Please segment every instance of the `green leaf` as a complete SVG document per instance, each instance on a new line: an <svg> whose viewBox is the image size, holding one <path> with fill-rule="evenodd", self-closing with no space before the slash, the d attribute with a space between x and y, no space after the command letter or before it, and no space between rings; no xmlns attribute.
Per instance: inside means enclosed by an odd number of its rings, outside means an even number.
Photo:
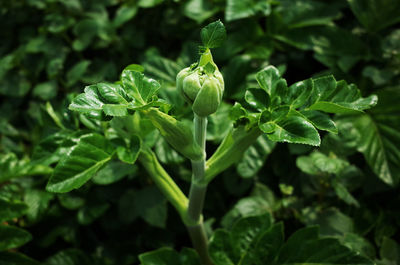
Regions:
<svg viewBox="0 0 400 265"><path fill-rule="evenodd" d="M20 253L16 252L0 252L0 264L5 265L39 265L40 263Z"/></svg>
<svg viewBox="0 0 400 265"><path fill-rule="evenodd" d="M46 82L36 85L33 89L33 94L34 96L43 100L49 100L53 98L57 95L57 88L58 90L57 84L54 80Z"/></svg>
<svg viewBox="0 0 400 265"><path fill-rule="evenodd" d="M32 237L30 233L24 230L17 227L5 225L0 225L0 239L1 237L0 246L0 251L6 250L9 249L17 248L25 244L30 241Z"/></svg>
<svg viewBox="0 0 400 265"><path fill-rule="evenodd" d="M144 69L146 70L146 74L158 80L162 80L171 84L173 83L174 91L176 91L175 87L176 77L179 72L183 67L174 61L170 59L161 56L158 50L154 49L148 49L146 52L146 57L143 63ZM163 92L165 84L163 84L163 89L161 89L160 93Z"/></svg>
<svg viewBox="0 0 400 265"><path fill-rule="evenodd" d="M24 200L27 206L28 206L27 217L28 221L33 222L35 222L39 220L48 208L51 200L53 199L54 195L45 191L33 189L27 191L26 192L24 196Z"/></svg>
<svg viewBox="0 0 400 265"><path fill-rule="evenodd" d="M154 251L149 252L139 255L139 259L142 265L200 265L200 262L198 258L197 254L194 250L185 248L179 253L172 249L164 247Z"/></svg>
<svg viewBox="0 0 400 265"><path fill-rule="evenodd" d="M314 80L314 89L312 99L312 104L308 108L312 110L318 110L330 113L356 113L369 108L377 104L377 95L372 95L366 98L362 98L359 91L353 83L349 85L343 80L336 82L333 76L327 76L315 79Z"/></svg>
<svg viewBox="0 0 400 265"><path fill-rule="evenodd" d="M95 36L98 34L100 25L99 24L95 19L89 18L87 18L80 21L75 25L73 30L75 35L77 38L72 44L73 49L77 51L82 51L86 49L91 43Z"/></svg>
<svg viewBox="0 0 400 265"><path fill-rule="evenodd" d="M80 187L90 179L101 168L110 160L113 155L113 149L107 139L100 135L95 133L91 133L82 136L74 140L76 143L60 161L57 165L46 187L46 190L52 192L67 192Z"/></svg>
<svg viewBox="0 0 400 265"><path fill-rule="evenodd" d="M272 221L272 217L268 214L263 215L247 217L241 219L235 223L231 230L231 238L234 249L236 253L240 255L241 259L248 254L260 238L264 231L270 228Z"/></svg>
<svg viewBox="0 0 400 265"><path fill-rule="evenodd" d="M10 152L6 154L0 154L0 173L1 171L0 179L0 183L16 178L24 176L45 175L52 173L52 169L44 165L36 164L32 163L32 164L28 161L24 159L19 160L15 154Z"/></svg>
<svg viewBox="0 0 400 265"><path fill-rule="evenodd" d="M83 252L81 250L77 249L66 249L68 250L63 250L54 255L47 259L44 265L82 265L93 264L93 260Z"/></svg>
<svg viewBox="0 0 400 265"><path fill-rule="evenodd" d="M356 137L357 150L363 154L368 164L376 175L384 182L390 185L397 185L400 181L400 132L400 125L398 117L400 112L400 108L398 103L400 99L400 95L398 87L394 87L381 90L377 93L380 99L379 104L367 114L340 117L337 122L339 128L345 127L354 129L349 131Z"/></svg>
<svg viewBox="0 0 400 265"><path fill-rule="evenodd" d="M131 190L127 190L123 195L120 200L119 205L119 215L121 220L125 223L129 223L133 221L138 217L142 218L149 224L157 227L164 228L166 224L167 214L167 206L165 198L155 186L149 186L139 191Z"/></svg>
<svg viewBox="0 0 400 265"><path fill-rule="evenodd" d="M376 257L376 255L375 246L371 244L368 240L361 236L353 233L346 233L345 235L339 238L340 242L345 246L349 248L354 251L361 253L363 255L372 259Z"/></svg>
<svg viewBox="0 0 400 265"><path fill-rule="evenodd" d="M81 208L85 203L85 199L72 193L65 193L63 194L58 194L58 196L57 196L61 206L69 210L75 210Z"/></svg>
<svg viewBox="0 0 400 265"><path fill-rule="evenodd" d="M79 224L84 225L88 225L92 223L97 219L100 217L109 209L110 205L109 203L103 203L99 204L92 204L87 205L78 211L77 218Z"/></svg>
<svg viewBox="0 0 400 265"><path fill-rule="evenodd" d="M2 199L0 199L0 222L8 221L22 216L23 215L27 212L27 205L23 203L7 201Z"/></svg>
<svg viewBox="0 0 400 265"><path fill-rule="evenodd" d="M282 222L272 226L268 215L241 218L230 231L218 229L211 238L209 247L210 255L216 265L245 265L272 264L279 265L310 264L331 265L335 264L358 265L371 265L375 263L342 245L337 239L331 238L320 238L317 227L309 227L298 230L290 236L288 240L284 243L284 235Z"/></svg>
<svg viewBox="0 0 400 265"><path fill-rule="evenodd" d="M267 1L259 0L227 0L227 3L225 12L225 16L227 21L231 21L255 16L258 12L266 16L270 14L271 10L271 6Z"/></svg>
<svg viewBox="0 0 400 265"><path fill-rule="evenodd" d="M130 70L124 70L121 76L121 80L125 91L129 96L135 100L135 105L143 105L149 102L152 97L157 93L160 87L159 83L153 79L145 77L141 72L134 71Z"/></svg>
<svg viewBox="0 0 400 265"><path fill-rule="evenodd" d="M338 130L335 123L333 121L329 116L329 115L322 113L318 111L308 110L304 110L299 112L315 127L320 130L324 130L333 133L337 134Z"/></svg>
<svg viewBox="0 0 400 265"><path fill-rule="evenodd" d="M331 25L334 19L340 18L340 8L343 7L343 4L339 2L334 2L330 3L322 2L311 0L279 0L280 4L279 10L282 17L282 23L290 28L295 28L315 26L322 25Z"/></svg>
<svg viewBox="0 0 400 265"><path fill-rule="evenodd" d="M263 90L259 89L248 89L245 93L245 99L248 104L259 111L263 111L269 104L270 100L267 94Z"/></svg>
<svg viewBox="0 0 400 265"><path fill-rule="evenodd" d="M266 91L270 96L272 101L275 97L277 97L282 96L278 93L285 90L287 90L287 84L285 79L281 78L281 76L278 69L273 66L268 66L261 71L257 73L256 78L258 83L260 87Z"/></svg>
<svg viewBox="0 0 400 265"><path fill-rule="evenodd" d="M122 85L118 84L102 83L85 87L85 91L74 99L70 105L69 109L82 113L93 119L108 120L114 116L127 116L130 110L134 110L145 107L150 105L154 99L154 97L161 85L155 80L147 78L141 72L135 71L140 70L138 66L131 66L124 70L121 76ZM133 68L136 70L128 70Z"/></svg>
<svg viewBox="0 0 400 265"><path fill-rule="evenodd" d="M334 190L335 188L335 192L339 198L348 204L356 207L360 207L359 203L358 202L351 194L346 187L346 186L341 183L337 181L335 181L332 183Z"/></svg>
<svg viewBox="0 0 400 265"><path fill-rule="evenodd" d="M208 48L215 48L220 47L226 38L226 31L225 27L222 22L219 20L209 24L201 30L201 37L203 45Z"/></svg>
<svg viewBox="0 0 400 265"><path fill-rule="evenodd" d="M92 179L93 183L97 184L98 185L108 185L116 182L127 176L135 176L137 171L137 167L127 164L116 161L111 161L110 163L106 164L103 168L98 171Z"/></svg>
<svg viewBox="0 0 400 265"><path fill-rule="evenodd" d="M386 237L384 237L381 247L380 251L380 255L382 259L383 260L392 261L394 265L395 264L398 264L400 261L400 247L398 243L394 240Z"/></svg>
<svg viewBox="0 0 400 265"><path fill-rule="evenodd" d="M315 129L313 125L300 115L294 112L290 112L287 116L276 121L273 121L272 124L274 127L272 132L264 127L262 126L271 123L269 122L265 123L261 123L260 129L267 133L268 138L273 141L306 144L317 146L320 144L320 137L317 130Z"/></svg>
<svg viewBox="0 0 400 265"><path fill-rule="evenodd" d="M297 166L304 172L311 175L318 175L322 173L334 174L338 175L350 164L346 161L341 159L334 156L328 156L322 153L318 152L314 152L307 156L301 156L297 158Z"/></svg>
<svg viewBox="0 0 400 265"><path fill-rule="evenodd" d="M395 0L347 0L353 12L362 25L370 31L378 31L399 22L400 18L398 12L400 9L400 5L399 1Z"/></svg>
<svg viewBox="0 0 400 265"><path fill-rule="evenodd" d="M138 8L136 5L128 3L121 5L117 10L113 22L113 26L116 28L123 26L122 25L130 20L137 14Z"/></svg>
<svg viewBox="0 0 400 265"><path fill-rule="evenodd" d="M67 73L66 75L67 81L67 85L70 86L74 85L76 83L81 80L81 79L86 72L91 62L87 60L82 60L74 65Z"/></svg>
<svg viewBox="0 0 400 265"><path fill-rule="evenodd" d="M256 142L247 149L244 154L242 159L237 166L237 170L240 176L247 178L256 176L255 175L262 167L269 154L272 152L276 144L268 139L267 135L263 135L258 137Z"/></svg>
<svg viewBox="0 0 400 265"><path fill-rule="evenodd" d="M189 0L184 2L183 9L182 13L187 17L195 21L200 24L201 23L211 17L221 9L218 7L212 2L208 0Z"/></svg>
<svg viewBox="0 0 400 265"><path fill-rule="evenodd" d="M308 79L306 80L297 82L291 85L288 89L288 91L284 99L285 103L289 104L292 108L299 108L306 104L312 93L313 89L313 83L312 79Z"/></svg>
<svg viewBox="0 0 400 265"><path fill-rule="evenodd" d="M158 5L162 3L165 0L139 0L138 3L139 6L143 8L150 8Z"/></svg>
<svg viewBox="0 0 400 265"><path fill-rule="evenodd" d="M123 162L130 164L134 164L136 161L140 152L142 143L140 138L136 135L132 135L130 139L129 144L128 146L118 146L116 151L117 153L118 158Z"/></svg>
<svg viewBox="0 0 400 265"><path fill-rule="evenodd" d="M314 209L313 208L314 212L310 211L309 218L305 213L304 216L305 216L304 220L307 225L318 225L321 236L342 236L348 233L354 233L354 223L352 219L335 208L329 208L324 210ZM302 211L306 213L307 208Z"/></svg>
<svg viewBox="0 0 400 265"><path fill-rule="evenodd" d="M282 222L272 225L261 237L256 246L257 251L256 252L257 257L264 263L268 263L272 262L275 255L283 244L284 242L284 227Z"/></svg>
<svg viewBox="0 0 400 265"><path fill-rule="evenodd" d="M212 259L216 265L235 265L235 262L238 258L238 253L235 253L230 236L229 232L223 229L217 229L213 235L210 239L209 248L210 255Z"/></svg>

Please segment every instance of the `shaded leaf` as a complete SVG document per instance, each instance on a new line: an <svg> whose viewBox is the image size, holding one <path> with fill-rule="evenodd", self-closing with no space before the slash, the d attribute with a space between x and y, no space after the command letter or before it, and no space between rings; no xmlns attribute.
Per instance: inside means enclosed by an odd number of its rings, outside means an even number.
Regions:
<svg viewBox="0 0 400 265"><path fill-rule="evenodd" d="M40 263L20 253L10 252L0 252L0 264L5 265L39 265Z"/></svg>
<svg viewBox="0 0 400 265"><path fill-rule="evenodd" d="M93 182L98 185L108 185L116 182L129 175L130 176L135 176L135 175L137 171L137 167L119 162L117 161L111 161L110 163L106 164L103 168L98 171L92 179Z"/></svg>
<svg viewBox="0 0 400 265"><path fill-rule="evenodd" d="M18 202L14 202L3 200L5 199L0 199L0 222L12 220L12 219L17 218L25 214L28 208L26 204Z"/></svg>
<svg viewBox="0 0 400 265"><path fill-rule="evenodd" d="M227 21L231 21L239 19L250 17L260 13L264 15L269 15L271 11L271 6L267 1L257 0L227 0L227 4L225 12L225 16Z"/></svg>
<svg viewBox="0 0 400 265"><path fill-rule="evenodd" d="M161 248L157 250L149 252L139 255L139 259L142 265L200 265L200 262L198 258L197 253L193 250L184 248L180 253L172 249L164 247L166 248Z"/></svg>
<svg viewBox="0 0 400 265"><path fill-rule="evenodd" d="M47 259L44 265L82 265L93 264L93 263L92 259L85 254L85 253L80 250L76 249L66 249L68 250L63 250L59 252Z"/></svg>
<svg viewBox="0 0 400 265"><path fill-rule="evenodd" d="M400 5L399 1L395 0L347 0L354 14L364 27L371 31L378 31L387 27L400 21L398 10L400 10Z"/></svg>
<svg viewBox="0 0 400 265"><path fill-rule="evenodd" d="M31 240L32 238L31 234L25 230L22 229L17 227L5 225L0 225L0 239L1 237L0 246L0 251L10 249L17 248L25 244Z"/></svg>
<svg viewBox="0 0 400 265"><path fill-rule="evenodd" d="M46 187L47 191L54 192L67 192L80 187L90 179L101 168L110 160L113 154L113 149L107 139L100 135L95 133L90 133L75 139L76 143L60 161L57 165Z"/></svg>

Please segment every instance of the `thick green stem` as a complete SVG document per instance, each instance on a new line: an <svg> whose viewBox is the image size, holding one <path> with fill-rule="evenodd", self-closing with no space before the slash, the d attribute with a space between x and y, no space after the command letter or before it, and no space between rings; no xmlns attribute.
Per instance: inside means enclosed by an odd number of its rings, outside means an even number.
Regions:
<svg viewBox="0 0 400 265"><path fill-rule="evenodd" d="M158 161L156 155L152 151L148 149L149 150L142 150L140 155L139 160L145 168L157 186L166 197L168 200L176 209L181 216L183 221L185 222L186 218L188 199L164 169Z"/></svg>
<svg viewBox="0 0 400 265"><path fill-rule="evenodd" d="M208 240L207 236L205 232L203 223L202 223L192 226L187 226L188 231L192 241L194 247L197 251L199 255L201 263L204 265L213 265L213 263L210 258L208 251Z"/></svg>
<svg viewBox="0 0 400 265"><path fill-rule="evenodd" d="M195 141L200 147L204 154L203 158L200 160L192 160L192 172L193 170L192 181L189 196L188 217L195 223L201 222L201 215L204 203L204 200L207 186L204 182L205 170L205 156L206 158L205 150L206 134L207 122L207 118L199 116L195 114L194 121L194 128L195 126L194 135Z"/></svg>
<svg viewBox="0 0 400 265"><path fill-rule="evenodd" d="M195 142L200 146L204 153L203 159L199 160L192 160L192 170L193 172L191 186L189 194L189 200L187 218L190 223L186 224L194 247L197 251L200 257L202 264L207 265L213 265L208 253L208 240L204 228L202 217L202 213L207 187L207 185L204 180L205 176L205 161L206 155L205 148L206 138L207 118L199 116L195 114L194 119L194 125L195 129L194 134Z"/></svg>

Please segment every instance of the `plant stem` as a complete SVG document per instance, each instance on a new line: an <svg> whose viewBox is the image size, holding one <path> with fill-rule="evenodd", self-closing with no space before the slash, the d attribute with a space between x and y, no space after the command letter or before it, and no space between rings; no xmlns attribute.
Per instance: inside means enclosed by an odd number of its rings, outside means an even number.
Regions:
<svg viewBox="0 0 400 265"><path fill-rule="evenodd" d="M168 200L175 208L181 216L183 221L185 222L186 215L187 209L188 199L164 169L158 161L156 156L150 149L142 150L138 159L145 168L157 186Z"/></svg>
<svg viewBox="0 0 400 265"><path fill-rule="evenodd" d="M202 218L202 213L207 187L207 183L204 181L205 177L205 166L206 152L205 148L206 138L207 118L197 116L199 115L194 114L194 136L196 143L200 146L203 151L204 155L201 160L192 160L192 169L193 173L189 196L187 219L189 223L186 225L194 247L197 251L200 257L202 264L207 265L211 265L213 264L209 256L208 249L208 239L206 235Z"/></svg>

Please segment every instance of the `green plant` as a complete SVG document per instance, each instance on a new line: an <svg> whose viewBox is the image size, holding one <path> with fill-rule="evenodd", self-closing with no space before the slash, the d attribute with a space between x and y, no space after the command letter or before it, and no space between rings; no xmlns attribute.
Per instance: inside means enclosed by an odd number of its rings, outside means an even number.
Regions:
<svg viewBox="0 0 400 265"><path fill-rule="evenodd" d="M318 146L321 142L317 129L337 134L337 126L328 114L357 114L377 104L377 96L362 97L355 85L343 81L336 81L332 75L308 79L289 86L278 69L270 65L256 74L256 81L245 93L245 103L232 105L229 116L233 121L233 126L210 158L206 160L206 145L207 117L216 111L221 102L224 89L223 78L212 58L211 49L221 46L226 34L224 25L218 20L202 29L201 34L203 45L200 49L200 58L198 62L180 72L177 76L177 88L188 103L192 104L194 115L193 127L186 121L178 119L169 114L175 107L157 96L161 85L155 80L143 75L144 68L138 65L130 65L122 72L120 81L113 83L100 83L86 87L84 92L73 99L69 108L95 120L111 121L110 127L103 135L95 132L78 134L72 138L68 153L58 163L47 185L47 191L63 193L79 188L116 157L123 162L133 164L138 160L167 199L176 209L189 232L202 264L289 264L310 261L325 264L371 264L368 260L343 247L336 239L320 239L316 227L297 231L284 244L282 223L273 225L270 215L240 219L232 228L232 232L217 229L209 245L203 222L202 210L208 184L218 175L242 158L243 153L263 135L272 141ZM156 128L170 146L192 162L192 176L189 197L185 195L160 163L152 148L154 144L149 133L149 123ZM139 256L142 264L178 264L182 262L197 263L196 255L188 249L179 254L169 249L162 249ZM302 254L293 254L302 241ZM317 255L312 255L317 246L321 247Z"/></svg>

